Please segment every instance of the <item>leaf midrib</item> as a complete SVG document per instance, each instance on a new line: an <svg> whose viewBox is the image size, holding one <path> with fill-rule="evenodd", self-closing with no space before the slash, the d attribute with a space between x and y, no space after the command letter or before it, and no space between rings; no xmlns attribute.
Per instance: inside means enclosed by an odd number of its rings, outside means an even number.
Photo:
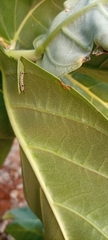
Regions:
<svg viewBox="0 0 108 240"><path fill-rule="evenodd" d="M80 212L77 212L71 208L68 207L56 202L53 203L53 204L62 208L67 209L65 210L70 211L84 220L92 226L100 233L101 233L101 235L105 237L107 239L108 239L107 236L108 235L104 235L106 234L102 231L100 231L100 229L89 220L85 217L82 215L78 213Z"/></svg>
<svg viewBox="0 0 108 240"><path fill-rule="evenodd" d="M47 0L41 0L35 7L30 10L23 20L15 34L13 40L11 41L16 42L20 34L20 33L24 26L26 22L32 14L42 3L46 1Z"/></svg>
<svg viewBox="0 0 108 240"><path fill-rule="evenodd" d="M98 1L96 0L92 3L91 3L88 5L84 7L80 10L79 10L72 15L71 15L63 21L55 28L54 29L51 33L48 32L45 39L36 49L36 51L38 54L43 53L47 46L56 35L60 32L63 27L67 25L71 22L74 21L80 16L91 10L99 4L99 0ZM107 1L108 0L103 0L103 3L106 3Z"/></svg>

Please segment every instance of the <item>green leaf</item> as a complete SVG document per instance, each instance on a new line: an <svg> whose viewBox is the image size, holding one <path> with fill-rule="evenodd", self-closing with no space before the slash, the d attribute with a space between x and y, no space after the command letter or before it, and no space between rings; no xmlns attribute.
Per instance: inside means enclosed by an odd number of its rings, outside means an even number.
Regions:
<svg viewBox="0 0 108 240"><path fill-rule="evenodd" d="M108 72L107 69L98 69L92 68L90 69L82 67L82 68L75 72L62 78L62 81L76 89L79 92L93 104L98 110L99 111L108 119L108 83L107 76Z"/></svg>
<svg viewBox="0 0 108 240"><path fill-rule="evenodd" d="M67 75L64 77L62 79L63 82L73 87L74 88L90 101L108 120L108 77L107 79L108 71L108 59L107 55L106 57L102 55L103 56L96 57L92 57L91 61L87 63L84 64L81 68L74 72L69 75Z"/></svg>
<svg viewBox="0 0 108 240"><path fill-rule="evenodd" d="M108 155L107 151L108 141L108 129L107 114L107 97L104 93L105 87L104 82L107 84L107 56L103 56L102 64L99 57L96 62L94 57L91 62L77 72L72 74L69 81L73 78L76 82L76 88L90 101L88 101L73 89L64 88L60 81L37 66L23 58L21 59L24 65L24 69L25 73L24 77L25 93L18 94L17 65L17 61L8 57L0 50L0 64L3 76L3 87L4 97L8 114L13 128L22 148L21 154L25 193L28 202L31 208L43 221L45 230L45 239L64 240L78 239L97 240L104 240L108 239L108 202L108 172L107 163ZM10 8L13 12L14 22L10 21L11 15L8 5L8 1L5 0L1 8L1 25L0 34L11 46L14 42L19 50L32 47L32 42L34 38L39 36L40 40L42 41L40 34L45 34L52 21L56 14L60 11L63 1L38 1L11 1ZM107 29L108 23L105 28L99 26L102 31L106 34L104 39L107 40ZM95 108L90 102L98 98L98 102ZM100 76L99 63L102 68L102 72L103 76ZM100 90L96 89L98 82L102 86ZM95 5L105 1L93 1ZM63 53L55 47L54 53L58 52ZM107 4L103 6L104 13L105 13ZM97 21L97 25L104 19L100 17L101 21ZM99 7L102 11L102 5ZM2 13L5 8L5 14ZM61 41L59 45L63 46ZM104 45L108 41L104 41ZM84 1L79 2L84 4ZM80 88L77 87L80 83ZM103 69L103 65L106 69ZM94 66L94 72L92 71Z"/></svg>
<svg viewBox="0 0 108 240"><path fill-rule="evenodd" d="M108 122L86 99L73 89L70 90L65 88L61 85L59 80L34 64L23 58L21 59L24 65L25 77L24 75L25 93L18 94L17 71L17 62L11 58L7 58L1 51L0 58L4 78L3 79L4 95L6 106L12 126L18 139L22 149L22 164L24 181L24 185L26 198L32 210L42 219L45 230L45 239L63 240L64 239L98 240L100 239L104 240L108 239L108 228L107 224L108 216L108 172L107 163L108 153L107 149L108 143Z"/></svg>
<svg viewBox="0 0 108 240"><path fill-rule="evenodd" d="M33 239L39 240L43 240L43 227L41 222L33 213L28 207L22 207L24 208L20 208L12 210L11 210L8 212L6 212L3 218L6 219L10 218L14 219L12 223L7 226L6 231L7 233L12 235L16 240L22 240L26 239L27 240L35 240Z"/></svg>
<svg viewBox="0 0 108 240"><path fill-rule="evenodd" d="M91 0L87 6L84 2L77 4L78 0L72 1L69 0L65 2L66 7L70 7L70 12L61 12L54 21L52 25L51 24L52 21L55 16L61 9L63 3L61 0L59 3L55 2L51 2L47 1L42 1L38 3L32 0L30 4L27 0L22 2L18 1L16 5L15 5L16 1L12 1L13 6L13 10L14 18L18 26L18 30L14 31L13 36L11 43L15 43L17 48L26 48L33 47L29 44L31 44L34 38L34 33L36 38L36 51L39 51L39 48L42 49L46 47L45 53L43 59L38 61L41 66L51 72L55 75L60 75L61 71L60 68L63 69L64 73L68 72L77 68L79 68L80 64L82 65L82 59L86 61L87 52L89 49L89 55L92 50L94 43L101 45L107 50L107 26L108 19L106 15L107 2L103 0L91 2ZM96 56L92 55L91 60L82 67L84 68L80 68L80 75L76 73L72 73L72 77L66 76L64 81L76 89L82 94L107 118L108 116L108 110L107 84L102 81L107 82L108 57L107 55L95 57ZM65 69L65 65L57 67L57 64L53 62L53 57L57 54L60 58L60 64L68 58L70 52L71 61L70 66L66 63L66 71ZM17 53L13 53L14 58L19 52L19 56L23 55L31 59L35 60L35 50L31 58L32 52L28 52L26 56L24 52L17 51ZM6 24L9 24L8 18L10 17L10 11L6 8L7 16L1 13L2 23L5 19ZM19 13L19 7L21 4L21 9L22 17L18 18L16 14L14 6L15 6ZM52 57L48 60L46 55L55 45L54 52L52 49ZM36 27L36 32L34 27L32 33L28 35L29 32L26 28L31 29L32 24ZM90 16L93 21L94 28L91 29L92 22L88 20ZM101 24L96 20L99 14L101 20ZM73 37L78 35L78 41L76 42L74 38ZM68 48L68 41L70 41L71 51ZM21 36L26 39L19 42ZM77 31L77 24L80 28L80 32ZM6 7L6 0L5 1L2 7ZM10 28L7 28L12 30L12 25L10 21ZM95 36L92 40L92 34L95 33ZM27 45L21 44L28 41ZM51 28L47 31L47 28L51 25ZM79 61L78 54L80 54L81 57ZM4 32L7 29L3 26ZM32 21L32 20L36 22L36 26ZM83 21L87 23L83 26ZM40 34L44 34L41 39ZM63 44L63 35L65 39ZM70 34L65 31L69 30ZM7 53L12 54L9 50ZM42 15L44 9L45 14ZM106 27L102 28L102 24ZM33 16L35 16L35 21L33 17ZM85 20L86 16L87 17L86 22ZM45 30L43 24L45 24ZM100 25L98 29L98 24ZM74 35L69 35L72 33ZM85 55L82 57L83 53ZM60 49L63 48L63 51Z"/></svg>
<svg viewBox="0 0 108 240"><path fill-rule="evenodd" d="M14 138L14 134L9 121L6 110L4 101L3 96L2 84L2 80L1 71L0 73L0 166L2 165L9 151L12 144Z"/></svg>
<svg viewBox="0 0 108 240"><path fill-rule="evenodd" d="M39 35L45 33L49 27L53 19L61 10L63 6L63 0L59 0L59 3L55 0L53 2L49 0L22 0L11 0L10 2L7 0L3 0L2 3L0 7L0 35L7 43L11 45L11 48L15 48L16 45L16 49L28 49L33 48L33 44L32 43L35 38Z"/></svg>
<svg viewBox="0 0 108 240"><path fill-rule="evenodd" d="M36 50L37 55L43 54L41 59L38 62L39 65L56 76L60 77L66 74L79 68L85 62L90 61L90 56L93 50L94 43L97 47L97 50L92 53L97 55L97 54L108 53L108 16L107 12L108 6L108 0L90 1L74 1L72 4L71 1L67 1L71 7L69 11L64 10L59 14L56 17L53 21L47 33L35 39L33 44ZM101 46L101 53L98 48ZM75 6L73 8L72 6L74 2Z"/></svg>

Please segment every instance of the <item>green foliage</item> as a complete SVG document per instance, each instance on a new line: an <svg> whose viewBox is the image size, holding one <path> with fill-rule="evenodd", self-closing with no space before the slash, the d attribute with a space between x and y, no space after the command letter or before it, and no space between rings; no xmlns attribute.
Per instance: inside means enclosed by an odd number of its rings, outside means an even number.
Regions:
<svg viewBox="0 0 108 240"><path fill-rule="evenodd" d="M3 97L2 82L2 77L0 72L0 166L1 166L9 151L12 144L13 138L14 138L14 134L10 125L10 124L7 114Z"/></svg>
<svg viewBox="0 0 108 240"><path fill-rule="evenodd" d="M41 222L33 213L28 207L22 207L24 208L20 208L12 210L11 210L5 213L5 216L4 214L3 219L13 219L13 222L6 228L6 232L9 234L10 234L17 240L25 240L23 239L30 240L43 240L43 227Z"/></svg>
<svg viewBox="0 0 108 240"><path fill-rule="evenodd" d="M63 7L63 0L59 0L59 2L55 0L52 2L49 0L21 0L15 1L17 0L12 0L9 2L8 0L2 1L2 3L0 9L0 35L9 45L10 43L12 47L15 43L16 49L28 49L33 48L33 44L32 43L35 38L41 34L46 33L47 30L51 23L53 18L60 12ZM4 11L5 9L5 13L4 15ZM13 17L14 15L14 19L13 21Z"/></svg>
<svg viewBox="0 0 108 240"><path fill-rule="evenodd" d="M98 57L93 56L91 61L85 64L79 69L63 77L63 81L73 87L67 87L61 83L60 79L51 74L40 67L26 58L21 57L21 61L24 67L24 75L25 93L18 93L19 78L17 74L18 70L17 54L21 54L24 52L16 50L3 52L1 48L0 53L0 62L3 78L3 93L6 107L10 122L21 147L21 155L25 195L30 207L34 212L43 222L45 231L44 239L65 240L78 240L104 240L108 239L108 228L107 224L108 214L108 166L108 153L107 149L108 143L108 97L107 93L108 83L107 75L108 71L108 58L106 54ZM37 37L41 40L40 34L45 34L47 30L54 18L62 9L63 1L53 1L45 0L41 1L17 0L12 0L8 8L9 1L5 0L2 5L1 16L1 24L0 35L12 46L16 46L16 49L28 49L32 47L33 40ZM9 7L12 8L15 23L9 22L10 15ZM108 1L97 1L105 5L105 10L108 5ZM3 14L3 8L7 8L5 14ZM97 10L98 3L95 0ZM9 55L14 56L14 58L8 57ZM5 21L5 28L3 23ZM77 16L75 21L77 22Z"/></svg>
<svg viewBox="0 0 108 240"><path fill-rule="evenodd" d="M108 1L103 0L87 1L86 0L80 1L74 1L77 3L73 7L73 1L68 0L66 3L70 4L70 11L65 10L60 13L53 21L51 26L45 35L40 36L34 40L34 46L36 49L36 53L40 55L41 54L45 55L39 61L39 65L48 71L55 75L60 77L68 73L77 69L85 62L90 61L90 55L92 52L93 46L95 43L98 49L92 53L98 55L103 53L103 51L108 51L108 16L107 12L108 8ZM100 45L101 47L101 52L100 49ZM100 20L98 23L98 19Z"/></svg>

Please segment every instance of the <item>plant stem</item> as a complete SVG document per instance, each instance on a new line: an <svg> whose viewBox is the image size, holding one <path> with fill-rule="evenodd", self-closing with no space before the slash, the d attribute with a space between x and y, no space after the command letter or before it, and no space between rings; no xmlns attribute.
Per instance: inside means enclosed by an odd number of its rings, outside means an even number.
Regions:
<svg viewBox="0 0 108 240"><path fill-rule="evenodd" d="M16 59L20 58L22 56L34 62L36 62L39 58L40 60L41 56L36 56L36 52L34 48L33 50L5 50L5 53L10 57L12 57Z"/></svg>

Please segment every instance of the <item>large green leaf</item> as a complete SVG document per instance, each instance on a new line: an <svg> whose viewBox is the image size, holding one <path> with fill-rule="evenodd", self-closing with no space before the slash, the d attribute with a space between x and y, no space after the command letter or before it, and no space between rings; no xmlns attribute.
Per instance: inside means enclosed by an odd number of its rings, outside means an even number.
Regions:
<svg viewBox="0 0 108 240"><path fill-rule="evenodd" d="M10 120L16 135L22 148L22 162L24 181L25 194L28 202L33 211L41 218L44 224L45 232L45 239L51 239L58 240L67 239L96 240L100 239L104 240L108 239L108 228L107 224L108 220L108 170L107 166L108 154L107 148L108 144L108 122L90 103L73 89L69 90L62 87L59 80L54 77L26 59L22 58L25 71L24 81L25 85L25 93L18 94L17 71L17 62L13 59L6 57L1 51L0 56L3 74L3 88L6 105Z"/></svg>
<svg viewBox="0 0 108 240"><path fill-rule="evenodd" d="M2 84L2 80L1 71L0 74L0 166L1 166L5 159L9 151L12 144L13 138L14 138L14 134L10 125L10 124L7 114L6 110L3 96Z"/></svg>
<svg viewBox="0 0 108 240"><path fill-rule="evenodd" d="M93 85L98 82L107 83L107 56L102 56L102 66L98 57L96 62L94 57L88 66L87 64L77 72L66 78L70 82L72 78L76 81L76 89L91 101L96 98L95 94L98 94L98 104L94 107L74 89L65 88L61 85L59 80L26 59L22 58L25 73L24 77L25 93L18 94L17 69L17 61L8 57L0 50L0 64L3 76L3 90L7 110L12 126L22 148L21 155L26 199L32 209L43 221L45 230L45 239L64 240L62 239L71 240L85 240L96 240L100 239L104 240L108 239L108 205L107 201L108 197L108 166L107 168L108 153L107 149L108 143L108 130L107 113L107 98L104 94L105 86L101 96L97 90L92 91L88 90L92 80ZM32 42L34 38L46 32L56 14L61 10L63 1L33 1L22 0L8 2L10 1L4 0L1 9L1 24L0 35L9 43L15 43L17 49L27 49L32 48ZM14 17L14 22L8 20ZM102 107L102 111L99 105L99 100ZM102 69L98 68L100 63ZM101 70L103 75L100 77ZM78 89L77 84L81 85ZM86 91L83 87L86 86Z"/></svg>
<svg viewBox="0 0 108 240"><path fill-rule="evenodd" d="M86 49L87 45L89 50L89 54L92 49L93 45L98 37L98 44L102 44L107 50L107 28L108 24L106 24L108 20L106 13L107 5L107 1L103 0L85 3L84 1L80 4L77 5L78 1L77 0L71 1L69 0L65 3L73 7L69 13L64 11L57 17L60 21L55 22L52 26L51 23L53 19L63 7L63 1L61 0L58 4L56 0L52 2L48 0L44 1L22 1L13 1L12 0L8 8L8 2L5 0L2 5L1 10L1 36L5 38L11 44L15 43L17 49L21 48L26 49L32 48L32 43L34 39L39 36L40 40L40 34L47 33L45 36L45 40L48 45L48 41L49 43L48 47L44 42L41 49L46 46L44 57L40 62L40 65L56 75L61 75L56 72L60 70L57 64L53 64L53 72L51 69L51 65L52 63L48 60L47 62L47 47L52 49L55 45L54 51L51 50L53 54L52 60L56 52L62 61L66 61L66 56L70 55L72 58L72 64L69 59L69 64L70 68L68 70L68 64L66 63L68 71L74 69L74 64L78 69L79 65L79 61L82 65L82 60L75 61L75 55L77 59L80 53L80 60L88 54L82 47L82 36ZM108 85L103 81L107 82L108 56L104 55L96 58L92 56L91 61L85 64L83 68L80 68L80 74L72 74L72 77L66 76L63 80L64 82L69 84L82 94L97 107L97 109L103 113L105 117L108 117L108 102L107 91ZM36 60L35 51L16 51L18 52L11 51L6 52L16 58L19 56L23 55L33 60ZM75 39L71 36L65 36L65 41L63 41L64 31L64 25L69 31L71 30L72 34L78 37L78 42L76 43ZM14 20L14 24L9 20L11 16L10 13L9 8L13 9ZM67 49L68 41L71 37L71 51ZM97 20L98 14L100 14L101 24ZM94 28L91 29L92 23L89 18L91 16L93 22ZM90 38L96 29L94 39ZM80 29L80 34L77 30L77 24ZM62 67L65 74L66 72L65 67ZM76 48L77 43L80 51ZM36 51L37 51L40 45L36 47ZM51 24L50 30L47 30ZM87 22L84 26L83 22ZM89 49L89 45L91 46L91 50ZM3 14L4 10L5 8L5 14ZM28 33L30 28L30 34ZM58 44L60 43L60 49ZM63 53L65 57L63 59ZM76 65L73 63L77 62ZM71 25L72 29L69 27ZM83 53L85 55L82 57ZM102 26L103 23L104 29ZM104 42L103 39L103 35L104 37ZM91 39L91 42L88 41ZM62 46L63 52L61 49ZM87 16L87 20L85 19ZM19 14L20 9L20 16ZM85 35L87 38L86 40Z"/></svg>

